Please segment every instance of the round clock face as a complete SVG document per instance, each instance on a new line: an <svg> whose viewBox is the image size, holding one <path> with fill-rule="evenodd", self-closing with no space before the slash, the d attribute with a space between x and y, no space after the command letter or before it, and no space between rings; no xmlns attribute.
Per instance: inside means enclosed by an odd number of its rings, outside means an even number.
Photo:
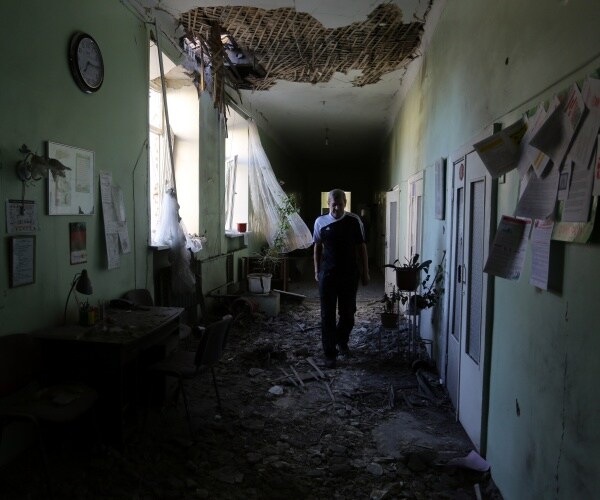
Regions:
<svg viewBox="0 0 600 500"><path fill-rule="evenodd" d="M101 87L104 77L104 68L102 56L99 46L91 36L83 33L77 33L72 37L69 50L69 60L72 73L76 83L84 92L89 93L95 92Z"/></svg>

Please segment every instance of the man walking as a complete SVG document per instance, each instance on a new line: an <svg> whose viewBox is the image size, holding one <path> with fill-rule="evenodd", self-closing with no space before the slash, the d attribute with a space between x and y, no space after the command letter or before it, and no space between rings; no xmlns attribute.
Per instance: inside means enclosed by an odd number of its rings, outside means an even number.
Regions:
<svg viewBox="0 0 600 500"><path fill-rule="evenodd" d="M346 201L345 192L339 188L328 192L328 201L329 213L321 216L315 220L313 237L315 278L320 286L322 342L325 359L325 366L334 369L339 346L339 353L344 356L349 356L348 342L350 333L354 325L354 317L356 310L356 297L359 278L362 277L362 284L366 286L369 282L368 258L364 228L360 218L355 214L345 211ZM339 318L336 324L336 305Z"/></svg>

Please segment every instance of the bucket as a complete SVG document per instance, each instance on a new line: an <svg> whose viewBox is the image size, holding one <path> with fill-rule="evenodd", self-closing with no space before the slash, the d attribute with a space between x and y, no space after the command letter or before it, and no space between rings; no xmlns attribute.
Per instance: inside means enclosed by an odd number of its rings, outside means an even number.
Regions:
<svg viewBox="0 0 600 500"><path fill-rule="evenodd" d="M248 283L248 288L250 293L262 294L266 294L270 293L271 289L271 281L272 275L267 273L250 273L247 275Z"/></svg>
<svg viewBox="0 0 600 500"><path fill-rule="evenodd" d="M247 229L247 223L237 223L237 232L241 233L245 233Z"/></svg>

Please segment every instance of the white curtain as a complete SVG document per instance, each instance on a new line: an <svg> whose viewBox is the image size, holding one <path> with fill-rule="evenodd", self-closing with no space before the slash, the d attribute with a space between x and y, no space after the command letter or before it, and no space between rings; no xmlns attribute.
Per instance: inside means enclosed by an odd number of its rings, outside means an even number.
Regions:
<svg viewBox="0 0 600 500"><path fill-rule="evenodd" d="M252 206L252 213L251 226L252 230L265 236L269 246L273 247L279 224L279 211L286 205L287 197L276 178L270 163L262 146L256 125L254 121L249 121L249 172L250 198ZM283 251L285 253L298 249L309 247L312 243L312 234L298 213L294 213L289 216L290 229L284 234Z"/></svg>

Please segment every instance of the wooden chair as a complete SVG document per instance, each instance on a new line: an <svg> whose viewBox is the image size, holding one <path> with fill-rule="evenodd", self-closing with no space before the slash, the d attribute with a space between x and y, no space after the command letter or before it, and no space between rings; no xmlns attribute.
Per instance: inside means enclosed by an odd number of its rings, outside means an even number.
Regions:
<svg viewBox="0 0 600 500"><path fill-rule="evenodd" d="M193 437L193 429L188 399L185 389L184 380L194 378L207 369L211 371L219 409L222 413L221 402L214 369L223 354L228 338L229 331L233 320L233 315L226 315L220 320L215 322L204 328L200 327L201 334L196 351L177 350L163 360L151 365L148 369L151 374L158 374L175 378L177 382L177 396L181 393L183 399L190 432Z"/></svg>
<svg viewBox="0 0 600 500"><path fill-rule="evenodd" d="M50 487L47 456L43 428L50 424L69 424L91 411L98 397L97 391L88 386L77 382L46 385L41 384L42 366L41 350L35 338L27 334L12 334L0 336L0 447L4 433L13 422L23 421L31 423L37 437L48 488Z"/></svg>

